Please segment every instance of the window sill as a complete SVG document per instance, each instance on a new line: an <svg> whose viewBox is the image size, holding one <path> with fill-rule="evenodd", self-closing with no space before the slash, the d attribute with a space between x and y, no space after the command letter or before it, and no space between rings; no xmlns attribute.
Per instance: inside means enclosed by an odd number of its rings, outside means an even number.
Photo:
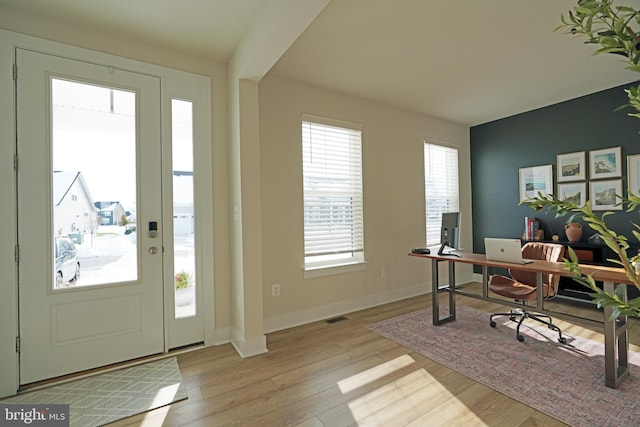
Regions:
<svg viewBox="0 0 640 427"><path fill-rule="evenodd" d="M362 271L366 270L367 266L367 261L359 261L346 264L326 266L321 266L310 268L306 268L304 271L304 279L310 278L326 276L345 273L358 271Z"/></svg>

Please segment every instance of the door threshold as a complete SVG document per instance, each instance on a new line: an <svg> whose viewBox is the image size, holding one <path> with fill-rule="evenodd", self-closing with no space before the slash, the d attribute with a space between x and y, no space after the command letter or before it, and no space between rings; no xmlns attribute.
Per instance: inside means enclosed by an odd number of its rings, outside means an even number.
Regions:
<svg viewBox="0 0 640 427"><path fill-rule="evenodd" d="M204 348L204 343L198 343L173 349L165 353L159 353L141 357L100 367L64 375L31 383L20 385L17 394L21 394L50 387L61 384L98 375L104 373L140 365L151 362L168 358Z"/></svg>

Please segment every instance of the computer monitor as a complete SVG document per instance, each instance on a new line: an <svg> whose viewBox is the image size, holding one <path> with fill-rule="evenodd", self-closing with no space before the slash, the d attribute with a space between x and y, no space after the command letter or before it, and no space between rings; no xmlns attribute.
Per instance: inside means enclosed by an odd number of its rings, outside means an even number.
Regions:
<svg viewBox="0 0 640 427"><path fill-rule="evenodd" d="M446 212L442 214L441 237L441 244L445 244L450 247L457 249L459 249L459 212Z"/></svg>

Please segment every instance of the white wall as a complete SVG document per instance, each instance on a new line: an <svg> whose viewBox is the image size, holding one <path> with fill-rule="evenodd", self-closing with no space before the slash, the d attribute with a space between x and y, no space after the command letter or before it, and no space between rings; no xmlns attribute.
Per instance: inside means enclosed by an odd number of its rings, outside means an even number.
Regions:
<svg viewBox="0 0 640 427"><path fill-rule="evenodd" d="M425 138L449 144L459 149L461 176L462 247L471 248L471 208L469 146L469 128L465 126L376 104L372 102L269 75L260 82L260 135L262 219L262 275L264 302L265 330L270 331L431 290L429 262L406 256L411 248L425 245L423 143ZM307 279L303 278L303 255L301 113L305 113L363 124L363 167L366 270ZM458 283L472 280L471 268L461 268L457 274ZM271 285L281 284L281 297L271 297ZM383 267L387 271L384 278L381 274Z"/></svg>
<svg viewBox="0 0 640 427"><path fill-rule="evenodd" d="M228 71L229 162L231 203L234 211L231 227L232 299L232 343L243 357L258 354L267 351L263 322L263 296L261 240L262 236L261 207L258 83L262 78L327 4L330 0L271 0L264 5L229 62Z"/></svg>
<svg viewBox="0 0 640 427"><path fill-rule="evenodd" d="M87 223L90 214L94 214L95 208L91 203L77 179L72 185L70 190L59 204L54 207L54 223L53 230L55 234L65 236L77 230L84 232L90 231ZM74 201L72 195L76 195L77 199Z"/></svg>

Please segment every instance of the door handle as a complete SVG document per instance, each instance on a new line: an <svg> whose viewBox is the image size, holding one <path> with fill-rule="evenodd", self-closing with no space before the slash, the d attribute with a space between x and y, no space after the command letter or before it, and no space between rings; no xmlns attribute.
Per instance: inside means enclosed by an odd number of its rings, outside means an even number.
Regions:
<svg viewBox="0 0 640 427"><path fill-rule="evenodd" d="M149 248L148 252L153 255L158 253L158 248L154 246L153 246Z"/></svg>

